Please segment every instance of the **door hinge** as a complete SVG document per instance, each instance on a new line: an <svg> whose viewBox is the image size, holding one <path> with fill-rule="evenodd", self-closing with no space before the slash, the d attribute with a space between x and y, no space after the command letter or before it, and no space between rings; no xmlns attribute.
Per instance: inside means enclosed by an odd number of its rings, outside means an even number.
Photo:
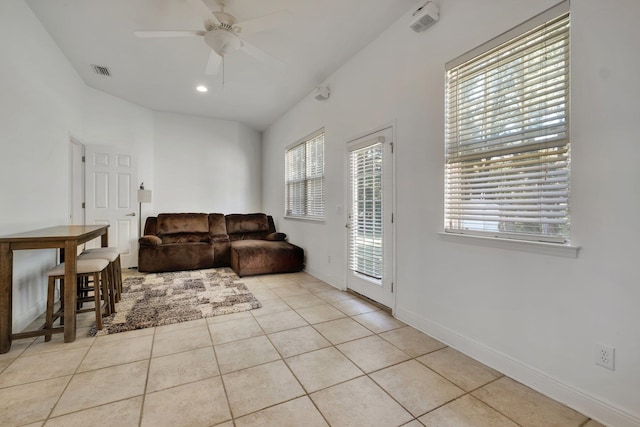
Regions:
<svg viewBox="0 0 640 427"><path fill-rule="evenodd" d="M394 215L392 212L391 217L391 223L394 223Z"/></svg>
<svg viewBox="0 0 640 427"><path fill-rule="evenodd" d="M85 209L86 207L86 203L84 202L82 202L82 208Z"/></svg>
<svg viewBox="0 0 640 427"><path fill-rule="evenodd" d="M392 142L390 142L391 152L393 155L394 151L394 143Z"/></svg>
<svg viewBox="0 0 640 427"><path fill-rule="evenodd" d="M391 293L395 292L394 291L394 282L391 282Z"/></svg>
<svg viewBox="0 0 640 427"><path fill-rule="evenodd" d="M81 159L81 160L84 164L86 161L86 156L83 155Z"/></svg>

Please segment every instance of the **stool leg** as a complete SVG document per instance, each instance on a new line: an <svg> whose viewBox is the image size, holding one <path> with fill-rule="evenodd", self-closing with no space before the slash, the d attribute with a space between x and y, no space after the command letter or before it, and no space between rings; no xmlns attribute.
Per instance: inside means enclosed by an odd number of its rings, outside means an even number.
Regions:
<svg viewBox="0 0 640 427"><path fill-rule="evenodd" d="M96 272L94 275L94 297L95 305L96 327L100 331L102 328L101 301L100 292L100 273ZM104 273L104 269L103 272L103 286L104 284L104 278L105 280ZM105 299L106 302L106 296Z"/></svg>
<svg viewBox="0 0 640 427"><path fill-rule="evenodd" d="M118 253L118 256L115 261L116 273L116 279L118 296L118 300L122 299L123 285L122 277L121 262L120 256Z"/></svg>
<svg viewBox="0 0 640 427"><path fill-rule="evenodd" d="M111 313L115 312L115 303L119 301L119 297L117 291L117 282L115 268L115 264L112 262L110 262L107 268L109 279L109 286L110 296L109 300L111 305Z"/></svg>
<svg viewBox="0 0 640 427"><path fill-rule="evenodd" d="M59 281L60 301L60 307L59 311L61 314L64 310L64 278L60 278ZM63 326L64 324L64 316L60 316L60 325Z"/></svg>
<svg viewBox="0 0 640 427"><path fill-rule="evenodd" d="M108 268L101 272L102 278L102 286L103 298L106 307L105 312L107 315L115 313L115 302L114 298L112 277L108 273Z"/></svg>
<svg viewBox="0 0 640 427"><path fill-rule="evenodd" d="M55 276L50 276L48 280L48 294L47 299L46 318L45 329L51 330L53 325L53 312L54 308L55 288ZM44 338L45 342L49 342L52 336L51 334L47 334Z"/></svg>
<svg viewBox="0 0 640 427"><path fill-rule="evenodd" d="M76 289L76 293L78 297L78 298L86 296L86 292L87 282L88 278L84 277L77 277ZM77 301L76 306L76 310L78 310L82 309L83 304L81 301Z"/></svg>

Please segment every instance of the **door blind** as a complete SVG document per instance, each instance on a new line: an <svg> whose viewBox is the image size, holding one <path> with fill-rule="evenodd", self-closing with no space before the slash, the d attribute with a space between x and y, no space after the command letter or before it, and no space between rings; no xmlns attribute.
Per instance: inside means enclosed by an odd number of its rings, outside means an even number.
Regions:
<svg viewBox="0 0 640 427"><path fill-rule="evenodd" d="M383 179L382 167L383 155L383 146L381 142L350 152L350 182L352 203L350 218L350 238L349 242L350 264L350 270L381 282L383 275L383 207L382 203Z"/></svg>
<svg viewBox="0 0 640 427"><path fill-rule="evenodd" d="M569 226L569 210L568 206L570 153L569 124L569 16L568 12L513 39L448 70L446 87L445 180L445 230L450 232L491 235L501 237L558 242L567 241Z"/></svg>

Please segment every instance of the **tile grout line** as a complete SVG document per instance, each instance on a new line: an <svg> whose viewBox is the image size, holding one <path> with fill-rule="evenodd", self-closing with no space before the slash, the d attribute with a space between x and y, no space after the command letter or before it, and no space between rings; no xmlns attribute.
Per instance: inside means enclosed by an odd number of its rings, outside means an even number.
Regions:
<svg viewBox="0 0 640 427"><path fill-rule="evenodd" d="M443 403L420 415L414 417L414 420L419 422L419 418L442 407L447 405L452 402L467 396L477 400L481 403L494 410L501 415L518 426L522 426L510 417L488 403L472 394L474 392L507 376L498 370L499 376L471 390L467 391L457 384L429 366L417 359L419 358L441 350L450 346L446 346L411 358L411 359L393 364L365 374L368 377L390 397L411 415L414 415L399 402L383 387L376 382L371 376L369 375L407 362L410 360L414 360L449 383L465 392L455 398ZM341 310L331 302L327 301L327 303L343 313L353 320L357 322L353 317L377 311L387 312L383 309L376 306L377 310L350 315ZM401 351L405 352L379 334L402 328L402 326L378 333L373 331L374 335L382 339ZM331 344L348 359L354 363L347 355L341 352L337 344ZM353 342L367 337L363 337L344 342ZM581 427L588 423L590 419L589 418L581 424ZM365 325L359 322L358 323L370 330L372 330ZM342 384L349 381L345 381L334 385ZM371 304L368 300L363 300L366 303ZM393 317L392 313L386 313ZM346 300L340 300L336 302L345 301ZM334 386L330 386L324 389L326 389ZM359 297L356 293L355 297ZM361 298L356 299L362 300Z"/></svg>
<svg viewBox="0 0 640 427"><path fill-rule="evenodd" d="M211 324L210 326L207 321L207 328L210 340L211 340L211 346L214 353L214 357L215 359L218 372L218 376L220 377L220 381L222 385L229 412L229 416L231 417L231 422L235 427L235 419L233 415L233 411L231 407L229 396L227 390L225 381L220 367L220 363L216 349L216 345L215 345L211 329ZM227 422L226 420L222 422Z"/></svg>
<svg viewBox="0 0 640 427"><path fill-rule="evenodd" d="M151 346L149 352L149 356L147 365L145 383L142 396L142 400L139 411L139 419L138 426L141 427L143 419L145 403L146 403L147 391L149 379L151 368L151 363L153 356L153 350L155 345L155 341L157 333L157 327L153 327L154 330L152 335Z"/></svg>
<svg viewBox="0 0 640 427"><path fill-rule="evenodd" d="M329 420L327 420L325 415L320 410L300 380L287 362L285 358L277 347L273 342L262 326L256 321L259 325L265 334L268 340L275 349L284 364L303 390L304 395L293 398L287 401L278 403L270 406L266 408L263 408L251 413L256 413L267 409L273 407L298 399L302 397L306 397L316 409L324 421L330 426ZM307 320L303 318L303 319L307 324L306 326L302 326L298 328L288 329L281 331L274 332L274 333L283 332L287 330L291 330L306 327L313 327ZM302 318L295 309L291 308L296 314ZM312 350L312 351L304 353L302 354L306 354L318 350ZM283 302L290 307L292 307L285 301ZM242 416L250 415L251 414L246 414ZM329 348L328 346L323 348ZM255 320L255 314L254 317Z"/></svg>
<svg viewBox="0 0 640 427"><path fill-rule="evenodd" d="M249 414L242 415L245 416L262 411L269 408L273 407L298 399L302 397L306 397L316 409L325 422L330 426L330 424L326 417L318 407L298 377L287 362L286 359L271 339L262 326L256 320L270 343L280 356L281 360L298 383L303 391L305 395L293 398L286 401L275 404L268 407L260 409ZM297 329L305 327L312 327L312 325L305 319L292 307L284 300L282 301L308 324L297 328L287 329L280 331L272 332L275 333L284 332L284 331ZM306 354L318 350L313 350L302 354ZM255 315L251 313L253 315L255 320ZM330 347L324 347L325 349Z"/></svg>
<svg viewBox="0 0 640 427"><path fill-rule="evenodd" d="M468 392L447 378L418 360L418 358L428 354L430 354L448 347L446 346L412 357L399 348L397 346L380 335L382 333L402 328L402 326L384 331L379 333L372 330L365 325L352 318L360 315L370 313L377 311L387 312L378 307L376 310L360 313L348 314L331 304L332 306L341 311L350 319L356 322L373 333L373 335L358 338L337 344L331 343L333 347L348 360L364 373L364 375L369 379L389 397L408 413L414 420L420 422L418 419L426 414L435 410L471 393L473 391L501 378L501 377L495 379L475 389ZM464 392L464 393L455 398L443 403L420 415L416 416L407 408L387 391L384 387L379 384L375 380L371 375L389 368L395 366L411 361L412 359L446 381ZM391 345L403 353L410 357L410 359L392 364L370 372L365 372L346 354L341 351L338 347L338 345L356 341L362 339L367 338L372 336L378 337ZM357 377L349 379L315 391L313 392L315 393L362 377L363 376L357 376ZM316 331L322 335L321 331ZM311 399L314 404L316 403Z"/></svg>
<svg viewBox="0 0 640 427"><path fill-rule="evenodd" d="M68 389L73 379L78 372L80 367L95 344L96 340L94 336L92 341L78 365L70 376L64 388L56 400L55 404L52 407L44 421L45 423L51 419L51 416L58 405L62 397ZM59 416L67 415L68 414L63 414ZM76 323L77 321L77 314L76 316ZM73 412L78 412L77 410Z"/></svg>
<svg viewBox="0 0 640 427"><path fill-rule="evenodd" d="M384 338L379 336L379 334L373 331L365 325L352 318L355 316L381 310L378 309L367 312L350 314L346 313L339 308L327 301L326 304L331 306L343 313L345 317L357 323L372 333L372 335L368 335L364 337L354 338L353 340L349 340L336 344L332 342L311 324L307 322L312 328L330 343L330 346L291 356L289 358L298 356L302 354L308 354L313 352L330 348L334 348L338 353L342 355L359 370L362 374L355 377L347 379L320 389L310 392L306 388L298 378L291 368L289 364L285 358L281 358L291 373L301 385L306 394L305 394L329 426L330 424L325 415L317 405L315 401L311 398L311 394L319 392L359 378L367 377L387 395L410 415L412 419L417 421L417 417L413 416L413 414L392 396L382 387L369 376L370 373L364 371L352 360L337 347L339 345L355 341L373 336L377 336L387 342ZM405 361L379 369L382 370L387 368L396 365L407 362ZM269 407L273 407L283 403L282 401L281 403L275 404ZM292 307L290 308L298 314L296 309ZM317 324L330 322L332 320L325 322L318 322ZM267 408L264 408L254 412L262 411ZM394 344L389 342L393 347L397 348ZM401 327L389 329L391 330L398 329ZM271 343L271 341L267 333L267 337ZM399 347L398 350L404 353ZM285 304L289 305L285 300ZM370 372L378 372L379 370ZM337 302L344 301L345 300L341 300ZM338 318L333 320L339 320Z"/></svg>

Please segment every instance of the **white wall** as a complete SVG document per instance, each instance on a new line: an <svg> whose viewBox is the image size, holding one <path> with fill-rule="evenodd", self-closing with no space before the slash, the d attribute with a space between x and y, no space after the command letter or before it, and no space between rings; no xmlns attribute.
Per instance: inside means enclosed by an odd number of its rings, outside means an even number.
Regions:
<svg viewBox="0 0 640 427"><path fill-rule="evenodd" d="M154 213L171 212L200 212L241 213L261 211L261 135L247 126L233 121L158 112L154 114L155 143L154 148L154 167L153 206Z"/></svg>
<svg viewBox="0 0 640 427"><path fill-rule="evenodd" d="M131 147L138 158L141 176L153 176L152 152L153 132L153 115L149 110L89 88L85 84L27 6L22 0L5 0L0 5L0 55L2 62L0 69L0 166L0 236L50 226L69 223L70 187L70 137L86 144L120 145ZM15 251L14 259L13 330L20 331L45 310L46 299L46 271L56 263L55 250L36 251Z"/></svg>
<svg viewBox="0 0 640 427"><path fill-rule="evenodd" d="M22 0L2 0L0 6L0 235L8 234L67 223L68 213L68 190L69 130L82 131L82 100L85 87L71 66ZM46 272L55 262L55 250L17 251L14 256L14 331L20 330L44 309L46 297Z"/></svg>
<svg viewBox="0 0 640 427"><path fill-rule="evenodd" d="M94 144L126 147L131 150L137 160L138 182L144 181L146 187L153 188L154 166L153 162L154 144L154 113L148 109L91 88L87 88L85 94L85 107L83 113L84 128L83 141L87 144Z"/></svg>
<svg viewBox="0 0 640 427"><path fill-rule="evenodd" d="M1 0L0 8L0 143L0 235L11 234L69 222L70 184L70 137L86 144L114 145L130 148L138 159L138 179L154 192L154 204L144 207L143 215L165 211L244 212L261 210L261 134L243 125L235 122L158 113L87 87L38 21L23 0ZM56 263L55 250L15 251L14 258L13 331L20 331L45 310L46 298L46 271Z"/></svg>
<svg viewBox="0 0 640 427"><path fill-rule="evenodd" d="M571 118L572 158L571 214L573 243L582 246L578 258L567 258L479 244L463 239L443 238L443 203L444 63L554 5L557 0L486 0L481 7L473 0L440 0L441 20L421 35L408 29L409 16L404 17L328 79L332 98L321 103L308 96L265 131L263 143L263 209L277 216L281 229L307 250L309 272L343 288L345 277L345 216L336 213L337 206L345 202L345 143L359 134L390 122L395 123L397 223L396 316L527 384L595 418L616 426L640 425L640 309L640 288L635 264L638 258L640 194L636 188L640 180L640 146L637 142L640 90L637 79L640 62L636 44L640 37L640 3L635 0L573 0L572 5L572 111ZM327 218L323 225L283 219L284 147L323 125L326 130ZM616 371L610 371L594 365L594 343L604 343L616 347Z"/></svg>

